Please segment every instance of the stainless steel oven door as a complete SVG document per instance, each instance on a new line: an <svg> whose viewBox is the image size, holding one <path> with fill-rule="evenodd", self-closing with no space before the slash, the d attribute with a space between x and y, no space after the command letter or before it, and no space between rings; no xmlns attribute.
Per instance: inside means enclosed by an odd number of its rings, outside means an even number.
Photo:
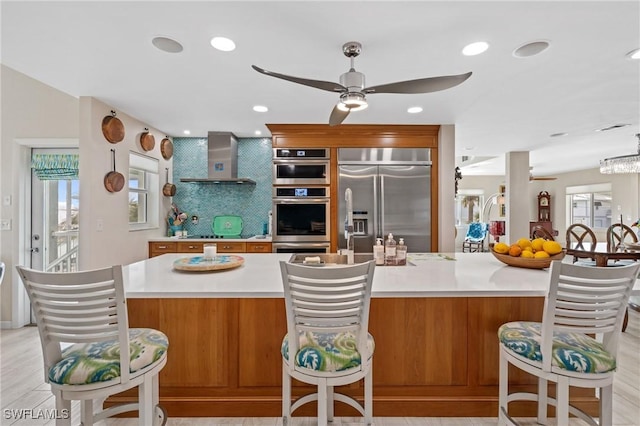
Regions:
<svg viewBox="0 0 640 426"><path fill-rule="evenodd" d="M273 242L330 242L330 198L273 198Z"/></svg>
<svg viewBox="0 0 640 426"><path fill-rule="evenodd" d="M272 243L272 252L275 253L329 253L330 246L328 242L324 243Z"/></svg>
<svg viewBox="0 0 640 426"><path fill-rule="evenodd" d="M284 160L273 160L273 185L330 185L330 161L325 159L303 160L292 159Z"/></svg>

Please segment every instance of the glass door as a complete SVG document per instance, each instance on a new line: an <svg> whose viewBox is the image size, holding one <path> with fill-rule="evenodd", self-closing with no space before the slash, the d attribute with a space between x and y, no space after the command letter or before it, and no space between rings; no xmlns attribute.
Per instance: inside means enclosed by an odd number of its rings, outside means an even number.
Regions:
<svg viewBox="0 0 640 426"><path fill-rule="evenodd" d="M32 159L31 242L31 268L51 272L70 272L78 270L79 230L79 182L77 174L78 154L78 149L32 149Z"/></svg>

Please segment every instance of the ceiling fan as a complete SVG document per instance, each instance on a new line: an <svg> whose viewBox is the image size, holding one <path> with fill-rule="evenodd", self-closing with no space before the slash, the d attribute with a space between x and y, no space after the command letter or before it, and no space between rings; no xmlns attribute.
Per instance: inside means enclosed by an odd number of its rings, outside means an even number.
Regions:
<svg viewBox="0 0 640 426"><path fill-rule="evenodd" d="M302 78L287 75L269 71L252 64L253 69L265 75L332 92L340 93L340 100L330 113L329 124L333 126L341 124L352 111L359 111L368 107L365 95L379 93L414 94L436 92L454 87L464 82L471 76L472 72L456 75L432 77L392 83L369 87L365 87L365 74L355 71L354 60L362 51L362 45L358 42L352 41L344 44L342 49L345 56L350 58L350 70L340 76L340 83Z"/></svg>

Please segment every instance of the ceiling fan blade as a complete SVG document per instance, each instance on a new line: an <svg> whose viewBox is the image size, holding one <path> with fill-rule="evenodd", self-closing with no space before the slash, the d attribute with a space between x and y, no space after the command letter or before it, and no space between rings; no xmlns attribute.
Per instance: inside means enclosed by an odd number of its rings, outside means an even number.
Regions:
<svg viewBox="0 0 640 426"><path fill-rule="evenodd" d="M341 124L346 118L349 114L349 110L344 111L340 109L336 105L333 109L330 115L329 124L331 126L333 126Z"/></svg>
<svg viewBox="0 0 640 426"><path fill-rule="evenodd" d="M337 83L317 80L307 79L296 77L269 71L256 66L252 64L252 68L258 72L268 76L278 78L303 85L312 87L332 92L346 92L347 88Z"/></svg>
<svg viewBox="0 0 640 426"><path fill-rule="evenodd" d="M468 73L457 75L433 77L392 83L365 88L361 91L366 94L381 93L412 94L436 92L454 87L466 81L473 73L468 71Z"/></svg>

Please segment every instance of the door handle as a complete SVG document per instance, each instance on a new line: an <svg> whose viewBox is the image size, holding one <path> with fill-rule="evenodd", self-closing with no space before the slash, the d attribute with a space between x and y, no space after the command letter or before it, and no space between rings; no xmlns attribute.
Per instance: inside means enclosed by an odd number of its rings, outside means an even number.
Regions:
<svg viewBox="0 0 640 426"><path fill-rule="evenodd" d="M30 251L32 253L39 253L39 248L37 247L33 247L35 248L31 248Z"/></svg>

